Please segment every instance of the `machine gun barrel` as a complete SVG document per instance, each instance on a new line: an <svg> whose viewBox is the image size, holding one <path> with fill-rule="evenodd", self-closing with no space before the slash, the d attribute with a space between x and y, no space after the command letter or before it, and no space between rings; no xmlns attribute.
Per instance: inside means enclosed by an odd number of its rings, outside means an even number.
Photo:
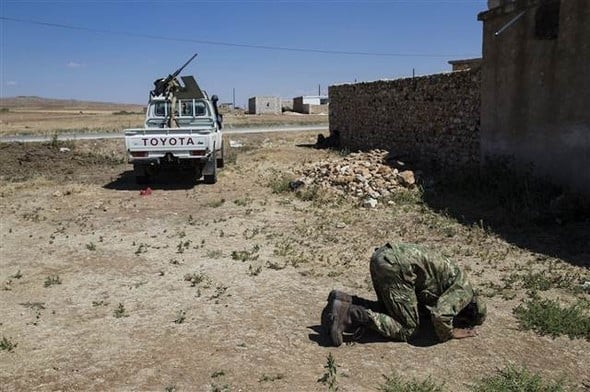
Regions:
<svg viewBox="0 0 590 392"><path fill-rule="evenodd" d="M197 53L195 53L187 62L174 72L171 76L173 77L177 77L184 68L199 54Z"/></svg>

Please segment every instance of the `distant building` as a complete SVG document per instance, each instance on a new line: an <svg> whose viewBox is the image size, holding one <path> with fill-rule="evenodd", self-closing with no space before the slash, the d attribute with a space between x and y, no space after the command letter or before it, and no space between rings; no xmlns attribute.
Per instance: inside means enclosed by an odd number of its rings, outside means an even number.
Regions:
<svg viewBox="0 0 590 392"><path fill-rule="evenodd" d="M452 67L452 71L459 71L466 70L475 69L481 66L482 60L482 58L474 58L470 59L464 59L448 61L448 62Z"/></svg>
<svg viewBox="0 0 590 392"><path fill-rule="evenodd" d="M292 111L293 109L293 100L291 99L282 99L281 103L282 109L282 111Z"/></svg>
<svg viewBox="0 0 590 392"><path fill-rule="evenodd" d="M525 170L532 169L535 174L551 180L556 183L590 194L590 57L590 0L529 0L525 1L489 0L488 10L479 14L478 19L483 22L483 57L481 91L481 158L504 157L513 161L514 166Z"/></svg>
<svg viewBox="0 0 590 392"><path fill-rule="evenodd" d="M281 101L280 97L272 96L259 96L255 97L248 98L248 114L281 114L282 110L281 105Z"/></svg>
<svg viewBox="0 0 590 392"><path fill-rule="evenodd" d="M234 108L233 103L229 102L230 103L220 103L218 106L220 110L227 111L232 111Z"/></svg>
<svg viewBox="0 0 590 392"><path fill-rule="evenodd" d="M322 113L327 113L329 101L329 98L326 96L301 96L293 99L293 111L301 113L311 114Z"/></svg>

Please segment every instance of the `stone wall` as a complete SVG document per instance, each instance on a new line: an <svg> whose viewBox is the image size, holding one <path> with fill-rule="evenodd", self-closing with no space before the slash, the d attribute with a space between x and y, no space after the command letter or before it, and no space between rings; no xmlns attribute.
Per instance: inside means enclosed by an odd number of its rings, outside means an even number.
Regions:
<svg viewBox="0 0 590 392"><path fill-rule="evenodd" d="M452 169L479 165L480 81L480 69L432 75L412 78L330 86L329 90L330 102L330 134L339 133L341 147L352 150L385 149L400 159Z"/></svg>

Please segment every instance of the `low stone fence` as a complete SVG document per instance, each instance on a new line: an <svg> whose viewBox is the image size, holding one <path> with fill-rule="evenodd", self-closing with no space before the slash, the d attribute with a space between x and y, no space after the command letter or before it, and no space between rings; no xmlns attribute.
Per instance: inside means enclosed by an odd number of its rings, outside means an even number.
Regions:
<svg viewBox="0 0 590 392"><path fill-rule="evenodd" d="M432 75L412 78L330 86L329 91L330 103L329 118L331 134L339 134L340 146L349 150L387 149L394 157L450 169L479 165L480 93L480 69Z"/></svg>

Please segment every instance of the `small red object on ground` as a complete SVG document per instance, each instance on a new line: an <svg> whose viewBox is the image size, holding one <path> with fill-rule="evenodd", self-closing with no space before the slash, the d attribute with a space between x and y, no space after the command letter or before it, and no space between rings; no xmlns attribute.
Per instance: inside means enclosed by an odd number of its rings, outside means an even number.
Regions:
<svg viewBox="0 0 590 392"><path fill-rule="evenodd" d="M145 189L140 191L140 195L143 196L148 196L152 194L152 189L149 187L148 187Z"/></svg>

